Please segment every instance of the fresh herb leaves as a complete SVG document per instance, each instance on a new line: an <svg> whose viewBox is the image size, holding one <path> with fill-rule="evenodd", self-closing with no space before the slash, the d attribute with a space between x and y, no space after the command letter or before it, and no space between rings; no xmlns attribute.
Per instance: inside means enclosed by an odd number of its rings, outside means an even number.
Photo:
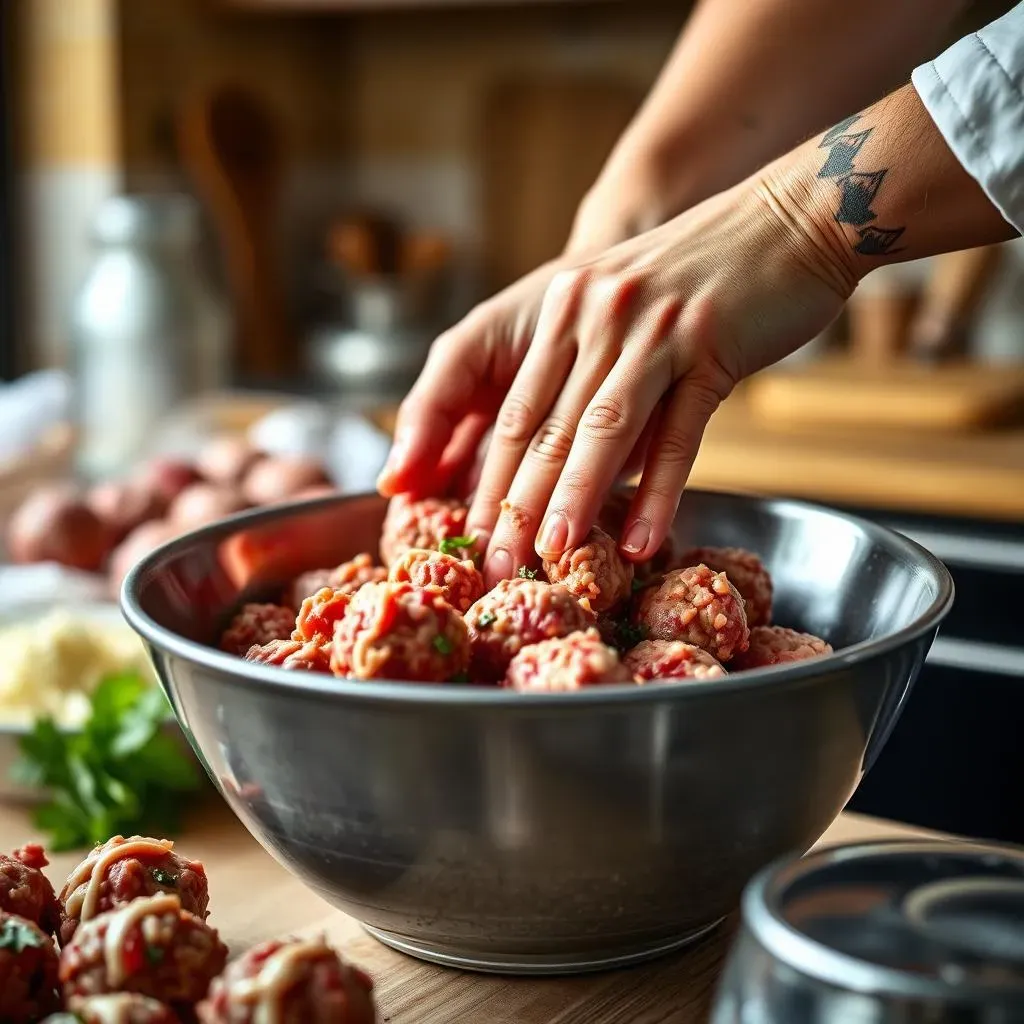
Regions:
<svg viewBox="0 0 1024 1024"><path fill-rule="evenodd" d="M518 575L520 579L536 580L538 575L537 570L528 568L525 566L521 566L518 571Z"/></svg>
<svg viewBox="0 0 1024 1024"><path fill-rule="evenodd" d="M49 716L37 720L32 731L20 740L21 758L12 771L18 782L50 789L50 799L35 810L35 825L49 834L49 844L56 852L105 842L111 835L169 831L176 829L183 796L199 788L202 782L194 762L184 753L178 740L163 730L169 714L165 695L135 673L110 677L101 683L91 698L91 716L79 732L63 732Z"/></svg>
<svg viewBox="0 0 1024 1024"><path fill-rule="evenodd" d="M497 616L491 612L483 612L477 617L475 625L479 629L487 629L497 620Z"/></svg>
<svg viewBox="0 0 1024 1024"><path fill-rule="evenodd" d="M151 872L153 879L160 885L169 888L177 888L177 881L176 877L166 872L159 868L153 868Z"/></svg>
<svg viewBox="0 0 1024 1024"><path fill-rule="evenodd" d="M20 920L14 917L7 917L0 926L0 950L7 950L16 955L26 949L42 947L48 940L35 928L26 921Z"/></svg>
<svg viewBox="0 0 1024 1024"><path fill-rule="evenodd" d="M626 616L619 618L607 618L602 624L602 632L605 642L617 649L621 653L625 653L647 638L647 629L643 626L632 623Z"/></svg>
<svg viewBox="0 0 1024 1024"><path fill-rule="evenodd" d="M436 634L432 641L432 645L436 651L442 655L447 655L452 654L453 646L450 640L442 634Z"/></svg>
<svg viewBox="0 0 1024 1024"><path fill-rule="evenodd" d="M438 547L440 552L450 555L456 555L466 549L473 548L476 542L476 536L459 536L442 539Z"/></svg>

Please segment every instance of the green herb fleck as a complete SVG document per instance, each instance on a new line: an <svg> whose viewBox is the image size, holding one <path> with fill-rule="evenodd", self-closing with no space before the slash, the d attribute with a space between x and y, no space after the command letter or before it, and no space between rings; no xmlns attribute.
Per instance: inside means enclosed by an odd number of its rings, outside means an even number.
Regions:
<svg viewBox="0 0 1024 1024"><path fill-rule="evenodd" d="M182 748L181 741L165 731L170 710L164 694L136 673L105 678L90 698L90 716L80 731L63 732L49 716L37 719L31 732L19 739L21 757L11 772L19 783L48 788L51 798L36 809L34 824L48 834L49 844L56 852L105 842L112 835L157 834L175 831L185 794L195 791L202 784L195 765Z"/></svg>
<svg viewBox="0 0 1024 1024"><path fill-rule="evenodd" d="M634 577L631 584L632 593L636 593L645 588L647 584L643 581Z"/></svg>
<svg viewBox="0 0 1024 1024"><path fill-rule="evenodd" d="M0 949L9 950L16 954L26 949L42 947L48 940L34 927L30 923L8 916L0 927Z"/></svg>
<svg viewBox="0 0 1024 1024"><path fill-rule="evenodd" d="M452 676L448 681L451 683L470 683L470 678L468 672L462 671Z"/></svg>
<svg viewBox="0 0 1024 1024"><path fill-rule="evenodd" d="M458 536L440 540L439 551L449 555L455 555L464 549L475 547L476 540L476 536Z"/></svg>
<svg viewBox="0 0 1024 1024"><path fill-rule="evenodd" d="M520 579L536 580L538 575L537 570L528 568L525 566L521 566L518 571L518 575Z"/></svg>
<svg viewBox="0 0 1024 1024"><path fill-rule="evenodd" d="M153 878L159 885L171 888L176 888L177 884L177 880L175 876L171 875L159 868L153 868L151 872Z"/></svg>
<svg viewBox="0 0 1024 1024"><path fill-rule="evenodd" d="M162 948L150 945L146 945L145 950L146 960L152 965L158 965L164 960L165 952Z"/></svg>
<svg viewBox="0 0 1024 1024"><path fill-rule="evenodd" d="M647 638L647 630L645 626L632 623L626 618L615 618L606 620L602 631L605 635L606 640L621 653L627 652Z"/></svg>
<svg viewBox="0 0 1024 1024"><path fill-rule="evenodd" d="M451 642L447 637L442 634L438 634L433 639L432 644L435 650L442 655L448 655L452 653L453 647Z"/></svg>
<svg viewBox="0 0 1024 1024"><path fill-rule="evenodd" d="M480 614L476 620L476 627L479 629L487 629L497 620L497 616L491 612L485 612Z"/></svg>

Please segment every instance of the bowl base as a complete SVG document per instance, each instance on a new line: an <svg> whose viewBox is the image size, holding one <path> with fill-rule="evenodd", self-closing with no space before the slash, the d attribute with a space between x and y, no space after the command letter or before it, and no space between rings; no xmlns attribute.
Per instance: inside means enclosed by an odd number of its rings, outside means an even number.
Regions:
<svg viewBox="0 0 1024 1024"><path fill-rule="evenodd" d="M560 954L538 956L490 954L485 958L419 943L380 929L362 925L368 933L382 943L402 953L424 961L446 967L481 973L530 976L586 974L631 966L676 952L700 939L718 927L724 921L724 917L683 936L625 952L594 956L585 954L576 956Z"/></svg>

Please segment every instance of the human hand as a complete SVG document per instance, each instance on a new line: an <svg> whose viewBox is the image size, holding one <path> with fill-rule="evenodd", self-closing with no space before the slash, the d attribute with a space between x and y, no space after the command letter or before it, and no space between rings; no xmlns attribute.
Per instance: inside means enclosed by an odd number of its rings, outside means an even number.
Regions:
<svg viewBox="0 0 1024 1024"><path fill-rule="evenodd" d="M624 243L596 258L561 267L549 278L532 339L501 405L467 525L489 541L485 572L490 585L540 556L553 559L582 540L631 452L646 454L642 477L621 537L622 553L637 562L652 557L668 531L708 419L738 381L808 342L836 317L855 285L856 275L828 210L811 213L815 200L803 195L796 203L769 171L713 198L663 226Z"/></svg>

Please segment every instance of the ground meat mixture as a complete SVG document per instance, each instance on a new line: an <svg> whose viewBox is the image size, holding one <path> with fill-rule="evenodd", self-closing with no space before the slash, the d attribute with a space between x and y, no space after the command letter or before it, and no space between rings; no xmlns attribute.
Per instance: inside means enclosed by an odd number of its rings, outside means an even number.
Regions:
<svg viewBox="0 0 1024 1024"><path fill-rule="evenodd" d="M707 566L699 565L670 572L638 594L634 616L635 623L643 628L648 639L679 640L701 647L723 664L747 649L749 635L743 599L724 573L715 573Z"/></svg>
<svg viewBox="0 0 1024 1024"><path fill-rule="evenodd" d="M456 610L436 591L416 589L407 583L380 582L366 585L353 597L345 617L338 623L332 647L332 669L336 674L361 679L387 679L399 681L443 682L464 675L469 663L469 639L466 624Z"/></svg>
<svg viewBox="0 0 1024 1024"><path fill-rule="evenodd" d="M485 588L483 577L472 560L461 560L452 554L424 549L411 549L392 564L387 577L393 582L406 582L419 589L430 587L436 588L450 605L461 613L465 613L471 605L483 595Z"/></svg>
<svg viewBox="0 0 1024 1024"><path fill-rule="evenodd" d="M633 648L624 658L624 663L638 682L667 679L712 679L724 677L726 672L722 665L710 654L698 647L681 641L645 640Z"/></svg>
<svg viewBox="0 0 1024 1024"><path fill-rule="evenodd" d="M48 935L54 934L59 927L61 914L60 906L51 884L41 870L48 862L42 847L37 844L28 844L9 856L0 854L0 910L26 919L36 924Z"/></svg>
<svg viewBox="0 0 1024 1024"><path fill-rule="evenodd" d="M0 910L0 1020L7 1024L31 1024L59 1007L58 978L58 955L52 940L33 922Z"/></svg>
<svg viewBox="0 0 1024 1024"><path fill-rule="evenodd" d="M221 649L227 652L242 657L253 645L262 645L274 640L282 640L290 638L295 626L295 612L290 608L272 604L253 604L245 604L224 632L221 639Z"/></svg>
<svg viewBox="0 0 1024 1024"><path fill-rule="evenodd" d="M72 939L79 924L113 909L122 907L136 899L170 892L179 898L184 909L203 919L208 915L209 893L205 869L200 862L189 860L175 853L173 842L138 836L127 838L115 836L106 843L96 847L71 873L59 897L63 909L59 935L61 944L65 945Z"/></svg>
<svg viewBox="0 0 1024 1024"><path fill-rule="evenodd" d="M272 641L264 645L251 647L245 656L245 660L279 667L290 670L307 671L325 673L331 673L331 658L330 645L321 642L289 639Z"/></svg>
<svg viewBox="0 0 1024 1024"><path fill-rule="evenodd" d="M715 571L725 573L744 599L748 625L751 629L771 623L773 596L773 583L768 571L759 557L752 552L739 548L724 548L705 547L689 549L681 555L681 565L693 565L704 564Z"/></svg>
<svg viewBox="0 0 1024 1024"><path fill-rule="evenodd" d="M58 1014L48 1018L42 1024L180 1024L180 1018L170 1007L156 1000L134 993L116 993L86 998L78 998L71 1000L66 1014Z"/></svg>
<svg viewBox="0 0 1024 1024"><path fill-rule="evenodd" d="M778 626L760 626L751 630L748 650L737 657L732 670L745 670L811 659L832 653L833 649L827 642L813 635Z"/></svg>
<svg viewBox="0 0 1024 1024"><path fill-rule="evenodd" d="M581 605L565 586L536 580L517 578L503 581L477 601L466 613L472 652L470 674L473 682L495 682L503 678L513 657L523 648L542 641L586 629L594 623L594 616Z"/></svg>
<svg viewBox="0 0 1024 1024"><path fill-rule="evenodd" d="M198 1008L200 1024L260 1024L266 1020L280 1024L374 1024L377 1018L373 1000L373 986L370 977L358 968L346 963L322 939L265 942L249 950L233 963L213 982L208 996Z"/></svg>
<svg viewBox="0 0 1024 1024"><path fill-rule="evenodd" d="M364 583L381 581L387 578L387 570L376 563L370 554L364 552L332 569L313 570L298 577L286 591L284 603L292 608L300 608L304 600L327 586L353 595Z"/></svg>
<svg viewBox="0 0 1024 1024"><path fill-rule="evenodd" d="M295 628L291 638L295 640L313 641L324 646L332 642L336 625L343 617L352 598L351 592L325 587L312 596L304 600L295 621Z"/></svg>
<svg viewBox="0 0 1024 1024"><path fill-rule="evenodd" d="M543 569L550 583L562 583L581 601L586 600L593 611L599 613L615 608L628 600L631 594L634 571L633 566L619 554L616 541L600 527L593 527L580 546L566 550L557 561L544 560Z"/></svg>
<svg viewBox="0 0 1024 1024"><path fill-rule="evenodd" d="M560 692L577 690L591 685L633 682L632 672L620 661L617 651L605 644L596 628L542 641L524 648L512 659L505 677L504 686L523 692Z"/></svg>
<svg viewBox="0 0 1024 1024"><path fill-rule="evenodd" d="M177 896L166 894L137 900L127 906L82 923L71 942L61 952L59 977L66 999L118 992L135 992L174 1006L190 1006L204 997L212 979L222 971L227 959L227 949L215 931L200 918L183 909Z"/></svg>
<svg viewBox="0 0 1024 1024"><path fill-rule="evenodd" d="M443 540L450 540L465 536L468 508L457 500L432 498L414 501L405 496L397 496L391 500L383 525L380 549L383 562L389 566L410 549L437 549ZM466 550L467 555L473 552Z"/></svg>

